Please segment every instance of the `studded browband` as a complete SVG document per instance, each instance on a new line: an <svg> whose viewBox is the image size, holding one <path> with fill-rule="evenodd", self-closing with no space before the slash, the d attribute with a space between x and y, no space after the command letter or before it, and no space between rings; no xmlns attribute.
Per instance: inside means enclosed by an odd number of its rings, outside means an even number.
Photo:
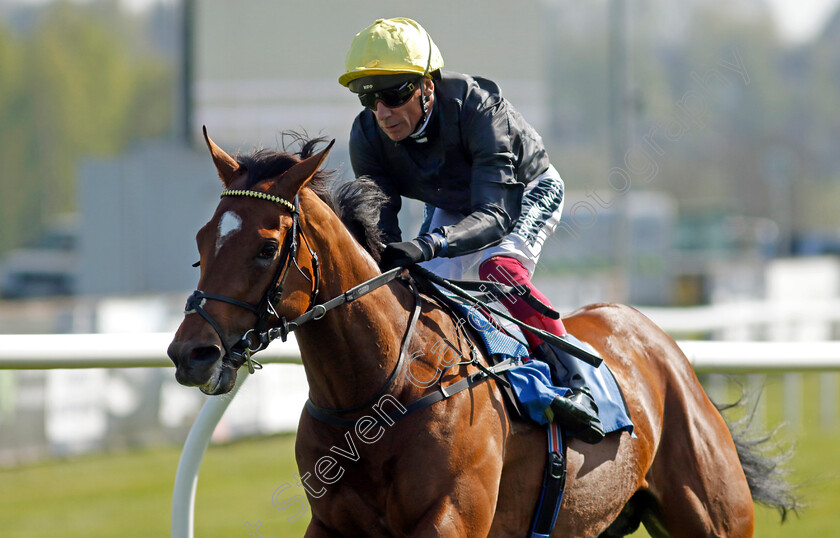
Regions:
<svg viewBox="0 0 840 538"><path fill-rule="evenodd" d="M228 196L246 196L274 202L282 205L294 212L296 211L295 205L281 197L261 192L249 190L226 190L221 193L221 197Z"/></svg>

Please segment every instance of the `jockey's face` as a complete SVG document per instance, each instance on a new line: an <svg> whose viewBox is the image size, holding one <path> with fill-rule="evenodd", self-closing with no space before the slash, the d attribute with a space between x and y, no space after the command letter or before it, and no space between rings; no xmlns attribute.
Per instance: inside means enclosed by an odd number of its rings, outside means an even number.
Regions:
<svg viewBox="0 0 840 538"><path fill-rule="evenodd" d="M428 110L430 111L434 100L434 84L432 80L425 79L422 88L418 88L407 102L397 107L389 107L381 100L376 102L374 112L379 126L390 139L396 142L402 141L415 131L423 115L420 94L421 90L426 93Z"/></svg>

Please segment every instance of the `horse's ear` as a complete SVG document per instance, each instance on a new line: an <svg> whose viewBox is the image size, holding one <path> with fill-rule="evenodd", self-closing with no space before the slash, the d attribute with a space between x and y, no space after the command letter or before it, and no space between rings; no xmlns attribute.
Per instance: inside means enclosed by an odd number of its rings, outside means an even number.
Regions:
<svg viewBox="0 0 840 538"><path fill-rule="evenodd" d="M289 187L296 193L312 178L326 158L328 154L335 142L334 138L325 149L305 159L288 170L278 179L278 183L282 185L284 188Z"/></svg>
<svg viewBox="0 0 840 538"><path fill-rule="evenodd" d="M206 126L203 126L203 134L220 178L225 187L229 187L235 177L240 170L240 165L220 147L211 140L207 133Z"/></svg>

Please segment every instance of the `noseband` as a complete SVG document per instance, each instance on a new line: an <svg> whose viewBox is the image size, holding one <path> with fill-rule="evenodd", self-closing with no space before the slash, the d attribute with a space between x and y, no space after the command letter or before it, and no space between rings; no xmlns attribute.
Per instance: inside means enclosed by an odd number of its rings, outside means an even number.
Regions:
<svg viewBox="0 0 840 538"><path fill-rule="evenodd" d="M206 293L198 289L187 299L185 314L197 313L210 324L219 337L227 355L233 359L238 359L247 364L250 374L263 366L252 358L252 354L266 346L271 339L266 328L270 316L277 317L281 322L281 327L287 327L286 319L278 314L273 304L280 299L292 264L301 272L297 259L299 247L298 235L302 238L312 258L314 280L307 311L311 310L312 305L319 291L320 279L319 262L316 253L312 250L299 225L299 194L294 197L294 204L280 197L261 192L246 190L225 190L220 196L242 196L262 199L280 204L291 211L292 226L284 241L280 254L280 261L271 282L259 304L255 305L226 296ZM257 321L253 328L248 330L233 347L229 346L219 325L204 308L208 299L228 303L246 310L257 316ZM251 347L251 334L256 337L255 347ZM281 335L285 338L288 331Z"/></svg>

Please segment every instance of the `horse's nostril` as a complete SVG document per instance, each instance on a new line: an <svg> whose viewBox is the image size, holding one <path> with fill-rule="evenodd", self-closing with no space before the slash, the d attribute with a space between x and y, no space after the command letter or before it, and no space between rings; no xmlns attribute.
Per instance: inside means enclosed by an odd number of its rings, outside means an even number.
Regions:
<svg viewBox="0 0 840 538"><path fill-rule="evenodd" d="M221 358L222 354L220 347L215 345L210 346L203 346L192 349L189 354L188 360L191 362L215 362Z"/></svg>

